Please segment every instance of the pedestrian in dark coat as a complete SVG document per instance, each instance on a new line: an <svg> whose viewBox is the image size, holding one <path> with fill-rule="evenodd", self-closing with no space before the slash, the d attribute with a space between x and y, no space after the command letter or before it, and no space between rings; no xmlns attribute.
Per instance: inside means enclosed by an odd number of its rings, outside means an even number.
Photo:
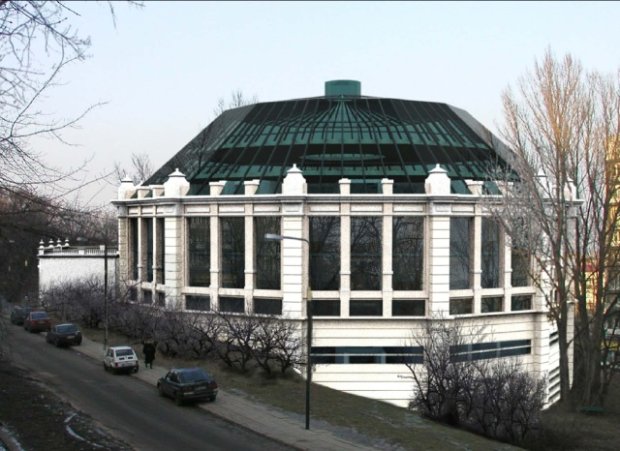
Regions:
<svg viewBox="0 0 620 451"><path fill-rule="evenodd" d="M152 365L155 358L156 348L157 344L150 341L148 341L143 343L143 352L145 360L145 367L148 368L150 367L152 370L153 366Z"/></svg>

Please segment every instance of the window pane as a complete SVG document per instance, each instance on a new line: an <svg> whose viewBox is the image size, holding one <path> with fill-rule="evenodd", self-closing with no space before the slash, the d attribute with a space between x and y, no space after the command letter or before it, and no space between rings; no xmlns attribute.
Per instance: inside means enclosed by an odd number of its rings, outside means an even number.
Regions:
<svg viewBox="0 0 620 451"><path fill-rule="evenodd" d="M394 299L392 302L392 316L425 316L425 300L421 299L412 299L400 300Z"/></svg>
<svg viewBox="0 0 620 451"><path fill-rule="evenodd" d="M138 222L137 218L131 218L129 221L130 233L131 253L130 257L131 261L131 276L132 280L137 280L139 276L138 271L139 256L138 255Z"/></svg>
<svg viewBox="0 0 620 451"><path fill-rule="evenodd" d="M511 311L530 310L531 308L531 299L532 299L530 295L519 295L515 296L512 296L511 301Z"/></svg>
<svg viewBox="0 0 620 451"><path fill-rule="evenodd" d="M331 216L316 216L310 218L310 281L312 290L338 290L340 287L340 218Z"/></svg>
<svg viewBox="0 0 620 451"><path fill-rule="evenodd" d="M511 282L512 286L516 287L529 285L529 267L530 263L529 254L526 249L522 249L515 247L512 248L511 257L512 265Z"/></svg>
<svg viewBox="0 0 620 451"><path fill-rule="evenodd" d="M481 300L481 313L500 312L503 310L503 297L483 297Z"/></svg>
<svg viewBox="0 0 620 451"><path fill-rule="evenodd" d="M383 304L381 300L350 300L350 316L382 316L382 306Z"/></svg>
<svg viewBox="0 0 620 451"><path fill-rule="evenodd" d="M318 316L340 316L340 300L313 300L311 304L312 304L312 311L313 315Z"/></svg>
<svg viewBox="0 0 620 451"><path fill-rule="evenodd" d="M219 309L221 312L238 313L244 313L245 311L244 302L244 298L230 297L219 297Z"/></svg>
<svg viewBox="0 0 620 451"><path fill-rule="evenodd" d="M152 304L153 300L152 291L148 290L142 290L143 298L143 303L146 304Z"/></svg>
<svg viewBox="0 0 620 451"><path fill-rule="evenodd" d="M450 219L450 289L463 289L470 288L471 284L470 271L472 254L471 249L471 236L472 222L471 218L454 217Z"/></svg>
<svg viewBox="0 0 620 451"><path fill-rule="evenodd" d="M460 298L456 299L450 299L450 315L465 314L471 314L473 311L473 299L469 298Z"/></svg>
<svg viewBox="0 0 620 451"><path fill-rule="evenodd" d="M280 217L254 217L254 223L255 270L256 272L256 288L261 289L280 289L281 259L280 252L282 244L278 241L264 240L265 233L271 233L280 234Z"/></svg>
<svg viewBox="0 0 620 451"><path fill-rule="evenodd" d="M382 218L378 217L351 217L351 290L380 290L382 285L382 247L381 232Z"/></svg>
<svg viewBox="0 0 620 451"><path fill-rule="evenodd" d="M150 282L153 281L153 263L154 265L153 257L153 219L144 219L143 224L146 237L145 236L146 244L145 242L146 256L146 280Z"/></svg>
<svg viewBox="0 0 620 451"><path fill-rule="evenodd" d="M188 220L188 235L189 281L190 286L210 286L210 218L206 217L190 217Z"/></svg>
<svg viewBox="0 0 620 451"><path fill-rule="evenodd" d="M393 258L393 290L421 290L423 277L423 244L424 240L423 225L423 218L417 217L394 217L393 224L393 244L392 248Z"/></svg>
<svg viewBox="0 0 620 451"><path fill-rule="evenodd" d="M499 272L500 259L499 236L499 225L491 219L487 218L482 218L481 243L481 282L482 288L492 288L499 287L500 271Z"/></svg>
<svg viewBox="0 0 620 451"><path fill-rule="evenodd" d="M163 218L157 218L157 247L158 251L157 256L158 276L157 278L159 283L165 284L165 234L164 232L165 222Z"/></svg>
<svg viewBox="0 0 620 451"><path fill-rule="evenodd" d="M282 299L255 298L254 297L253 302L254 313L258 314L275 315L282 315Z"/></svg>
<svg viewBox="0 0 620 451"><path fill-rule="evenodd" d="M186 295L186 310L190 310L209 311L210 309L210 296Z"/></svg>
<svg viewBox="0 0 620 451"><path fill-rule="evenodd" d="M245 277L244 273L245 265L244 251L245 247L244 222L244 217L220 217L221 231L221 253L222 277L221 286L227 288L243 288L245 283Z"/></svg>

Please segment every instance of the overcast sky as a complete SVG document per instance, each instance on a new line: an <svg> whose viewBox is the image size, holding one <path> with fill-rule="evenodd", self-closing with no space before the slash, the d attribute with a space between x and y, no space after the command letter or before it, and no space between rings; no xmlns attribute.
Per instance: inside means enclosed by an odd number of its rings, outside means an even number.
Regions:
<svg viewBox="0 0 620 451"><path fill-rule="evenodd" d="M466 110L494 132L502 123L501 92L515 83L549 47L558 57L571 52L587 69L610 73L620 68L620 3L616 2L189 2L145 2L142 9L115 2L116 27L105 3L88 2L71 4L81 17L71 18L82 34L91 37L90 59L69 68L62 75L63 84L48 95L46 109L59 117L73 117L90 105L105 101L82 121L79 128L64 134L74 146L67 147L51 141L35 144L51 165L75 167L84 160L91 161L80 177L84 182L113 169L115 161L129 169L131 154L148 153L156 170L213 120L218 98L229 99L232 91L240 90L248 97L256 96L261 102L323 95L325 80L352 79L362 81L362 95L443 102ZM116 197L116 183L92 186L80 193L80 202L101 204Z"/></svg>

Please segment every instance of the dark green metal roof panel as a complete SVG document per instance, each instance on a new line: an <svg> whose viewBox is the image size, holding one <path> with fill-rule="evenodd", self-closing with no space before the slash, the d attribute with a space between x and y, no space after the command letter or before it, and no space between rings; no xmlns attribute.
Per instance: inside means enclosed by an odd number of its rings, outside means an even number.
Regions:
<svg viewBox="0 0 620 451"><path fill-rule="evenodd" d="M393 179L397 192L418 192L429 171L441 163L453 180L486 180L494 167L506 168L510 152L500 141L466 112L445 104L347 95L336 95L278 102L265 102L226 111L201 132L148 180L144 185L164 183L170 173L179 168L191 183L191 194L208 194L208 182L224 180L234 182L226 185L224 192L239 194L243 192L243 180L259 179L259 193L278 193L288 169L295 163L302 169L311 192L334 192L338 187L337 180L344 177L359 181ZM456 192L463 192L462 184L456 184Z"/></svg>

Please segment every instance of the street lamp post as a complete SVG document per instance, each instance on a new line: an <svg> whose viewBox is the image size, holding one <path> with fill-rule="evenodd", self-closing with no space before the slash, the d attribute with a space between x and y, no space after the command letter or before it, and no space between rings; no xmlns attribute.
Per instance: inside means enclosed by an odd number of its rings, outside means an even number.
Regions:
<svg viewBox="0 0 620 451"><path fill-rule="evenodd" d="M308 274L306 288L306 301L307 323L307 368L305 394L305 429L309 431L310 425L310 389L312 377L311 349L312 345L313 321L313 316L311 300L311 291L309 273ZM308 255L309 257L310 244L307 239L298 237L286 236L271 233L267 233L263 236L265 240L274 241L281 241L285 239L289 239L306 242L308 249Z"/></svg>
<svg viewBox="0 0 620 451"><path fill-rule="evenodd" d="M103 281L104 313L103 311L104 319L103 317L104 327L103 347L104 353L107 349L108 343L108 276L108 238L104 236L103 241L103 258L104 266L103 277ZM88 239L83 237L77 237L75 241L84 243L88 242Z"/></svg>
<svg viewBox="0 0 620 451"><path fill-rule="evenodd" d="M103 244L104 262L104 337L103 341L104 353L107 349L108 341L108 256L108 252L107 239L105 239Z"/></svg>

